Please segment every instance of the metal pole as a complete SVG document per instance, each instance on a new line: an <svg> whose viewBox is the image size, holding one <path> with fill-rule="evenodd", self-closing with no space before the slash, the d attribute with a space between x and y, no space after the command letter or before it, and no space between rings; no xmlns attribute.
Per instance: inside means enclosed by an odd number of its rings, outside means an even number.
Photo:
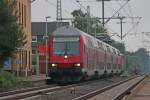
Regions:
<svg viewBox="0 0 150 100"><path fill-rule="evenodd" d="M89 35L88 26L89 26L88 23L88 16L87 19L87 32Z"/></svg>
<svg viewBox="0 0 150 100"><path fill-rule="evenodd" d="M48 63L47 59L48 61L47 52L47 43L48 45L47 38L47 17L46 20L46 77L48 73L48 68L47 70L48 66L47 63Z"/></svg>
<svg viewBox="0 0 150 100"><path fill-rule="evenodd" d="M46 37L45 35L46 41L46 77L48 74L48 51L47 48L48 50L47 44L48 46L48 42L47 38L48 40L47 27L47 19L51 17L49 16L45 17L46 19L46 35L45 33Z"/></svg>
<svg viewBox="0 0 150 100"><path fill-rule="evenodd" d="M122 29L122 25L124 23L122 22L123 18L120 19L121 24L120 22L121 26L121 41L123 37Z"/></svg>
<svg viewBox="0 0 150 100"><path fill-rule="evenodd" d="M95 33L94 36L96 40L96 33L97 25L93 26L95 27Z"/></svg>
<svg viewBox="0 0 150 100"><path fill-rule="evenodd" d="M36 56L36 75L39 75L40 71L39 70L39 53L37 53Z"/></svg>
<svg viewBox="0 0 150 100"><path fill-rule="evenodd" d="M103 28L105 23L104 16L104 0L102 0L102 22Z"/></svg>

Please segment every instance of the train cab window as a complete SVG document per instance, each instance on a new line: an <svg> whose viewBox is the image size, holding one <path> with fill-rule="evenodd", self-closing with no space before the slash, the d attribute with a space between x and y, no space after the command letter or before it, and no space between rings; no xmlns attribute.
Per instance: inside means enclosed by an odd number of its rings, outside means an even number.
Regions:
<svg viewBox="0 0 150 100"><path fill-rule="evenodd" d="M92 48L93 46L92 39L90 37L86 36L86 41L88 45L88 47Z"/></svg>
<svg viewBox="0 0 150 100"><path fill-rule="evenodd" d="M113 53L112 49L113 48L109 47L110 51L110 53Z"/></svg>
<svg viewBox="0 0 150 100"><path fill-rule="evenodd" d="M116 51L115 49L116 55L118 55L117 49Z"/></svg>
<svg viewBox="0 0 150 100"><path fill-rule="evenodd" d="M79 48L80 46L79 37L54 37L53 41L54 45L54 50L53 51L55 55L79 55Z"/></svg>
<svg viewBox="0 0 150 100"><path fill-rule="evenodd" d="M116 56L116 52L114 48L113 47L113 52Z"/></svg>
<svg viewBox="0 0 150 100"><path fill-rule="evenodd" d="M119 50L118 52L117 50L118 54L119 56L120 54Z"/></svg>
<svg viewBox="0 0 150 100"><path fill-rule="evenodd" d="M110 50L112 54L114 53L113 49L114 48L110 47Z"/></svg>
<svg viewBox="0 0 150 100"><path fill-rule="evenodd" d="M105 44L102 44L104 51L107 51L106 46Z"/></svg>
<svg viewBox="0 0 150 100"><path fill-rule="evenodd" d="M98 42L98 44L99 48L103 50L103 47L101 42Z"/></svg>
<svg viewBox="0 0 150 100"><path fill-rule="evenodd" d="M106 46L108 52L111 52L109 46Z"/></svg>

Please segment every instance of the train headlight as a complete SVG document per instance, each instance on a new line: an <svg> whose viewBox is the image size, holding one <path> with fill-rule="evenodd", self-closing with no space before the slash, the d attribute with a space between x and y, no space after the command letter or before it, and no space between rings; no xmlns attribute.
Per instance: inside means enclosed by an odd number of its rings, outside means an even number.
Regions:
<svg viewBox="0 0 150 100"><path fill-rule="evenodd" d="M81 65L82 64L79 63L75 64L75 66L80 67Z"/></svg>
<svg viewBox="0 0 150 100"><path fill-rule="evenodd" d="M66 55L63 57L66 59L69 57Z"/></svg>
<svg viewBox="0 0 150 100"><path fill-rule="evenodd" d="M52 64L52 67L56 67L58 65L56 64Z"/></svg>

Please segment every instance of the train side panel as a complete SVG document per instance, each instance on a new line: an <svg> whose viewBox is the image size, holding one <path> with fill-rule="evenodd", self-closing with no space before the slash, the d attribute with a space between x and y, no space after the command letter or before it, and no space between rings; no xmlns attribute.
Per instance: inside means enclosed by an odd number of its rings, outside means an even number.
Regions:
<svg viewBox="0 0 150 100"><path fill-rule="evenodd" d="M90 77L96 74L101 75L106 74L107 71L107 75L108 74L120 72L123 70L123 63L124 65L123 58L120 52L115 48L83 32L82 31L67 27L65 28L61 28L63 29L56 32L58 32L57 35L53 35L54 33L51 34L49 44L49 71L50 75L48 76L52 77L58 81L63 80L61 81L68 80L77 79L77 81L81 80L83 77L84 76L90 76ZM75 46L72 43L71 48L77 49L79 48L79 54L76 55L70 54L67 52L69 52L67 47L70 42L64 39L69 38L70 41L72 41L73 36L78 37L79 37L79 46L78 48L72 47L73 46ZM56 43L54 45L54 40L58 40L57 39L53 39L57 37L56 36L59 36L61 39L58 41L57 42L63 41L64 42L65 40L65 47L63 47L67 49L63 50L67 53L61 54L56 54L54 50ZM59 51L62 49L60 48L58 49L61 49L57 51ZM74 34L75 32L75 36Z"/></svg>

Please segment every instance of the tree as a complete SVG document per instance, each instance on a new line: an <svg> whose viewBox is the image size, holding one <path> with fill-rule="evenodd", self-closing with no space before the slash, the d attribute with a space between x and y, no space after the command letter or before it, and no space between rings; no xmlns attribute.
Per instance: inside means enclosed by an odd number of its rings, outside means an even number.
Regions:
<svg viewBox="0 0 150 100"><path fill-rule="evenodd" d="M79 10L75 10L71 13L75 19L74 20L73 22L74 26L75 27L91 35L96 36L96 38L97 38L106 43L116 47L117 49L121 50L121 51L124 55L125 49L125 48L124 44L119 43L115 41L112 39L111 38L108 34L108 30L104 27L102 25L101 20L100 22L99 18L95 17L92 17L88 15L88 14L81 11L81 9L77 9Z"/></svg>
<svg viewBox="0 0 150 100"><path fill-rule="evenodd" d="M17 1L15 0L0 0L0 67L2 68L4 62L7 58L12 56L12 55L16 49L25 45L26 43L26 35L24 34L22 26L17 23L17 20L19 16L19 14L17 10Z"/></svg>
<svg viewBox="0 0 150 100"><path fill-rule="evenodd" d="M142 66L141 70L145 73L147 73L149 70L149 55L146 49L145 48L141 48L139 49L135 52L135 56L138 56L140 60L141 68ZM137 63L137 62L136 61L136 63Z"/></svg>
<svg viewBox="0 0 150 100"><path fill-rule="evenodd" d="M114 41L113 40L111 45L118 49L122 54L125 54L126 50L125 49L125 44L118 42Z"/></svg>
<svg viewBox="0 0 150 100"><path fill-rule="evenodd" d="M108 33L107 29L104 27L102 25L101 20L100 22L99 18L95 17L92 17L87 14L88 13L84 13L80 10L82 9L77 9L79 10L74 10L72 13L72 14L75 19L74 18L73 23L74 27L75 27L89 34L94 36L102 41L107 43L110 44L111 44L112 40L113 41L107 33Z"/></svg>
<svg viewBox="0 0 150 100"><path fill-rule="evenodd" d="M80 10L82 9L77 9L79 10L75 10L71 13L75 19L74 19L73 23L75 27L87 33L95 33L96 30L96 33L107 33L107 29L103 27L101 23L97 17L92 17L87 14L88 13L84 13Z"/></svg>
<svg viewBox="0 0 150 100"><path fill-rule="evenodd" d="M139 71L143 73L146 73L150 71L149 68L149 55L146 49L145 48L141 48L139 49L135 52L130 53L132 52L126 52L126 63L127 61L126 66L127 70L132 71L130 72L134 72L138 70Z"/></svg>

